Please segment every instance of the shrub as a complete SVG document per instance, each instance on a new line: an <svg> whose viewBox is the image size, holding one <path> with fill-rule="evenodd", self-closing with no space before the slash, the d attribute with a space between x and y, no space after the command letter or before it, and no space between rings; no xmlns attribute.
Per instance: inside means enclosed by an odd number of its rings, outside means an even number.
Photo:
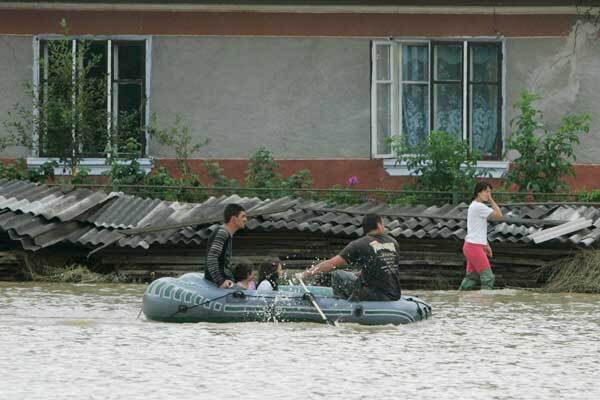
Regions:
<svg viewBox="0 0 600 400"><path fill-rule="evenodd" d="M562 118L562 124L555 133L549 132L542 122L542 113L532 105L541 97L527 92L523 92L519 101L515 103L515 108L519 108L519 114L511 123L514 130L507 140L507 151L517 151L518 157L512 161L511 169L505 174L506 182L508 186L516 185L518 191L523 192L553 193L568 188L562 179L567 176L573 176L574 172L570 161L576 161L574 145L579 144L579 136L583 133L588 133L591 118L588 114L576 115L567 115ZM537 136L536 132L543 134Z"/></svg>
<svg viewBox="0 0 600 400"><path fill-rule="evenodd" d="M397 163L405 162L415 180L415 189L426 191L461 192L467 192L471 190L478 177L490 177L489 173L477 168L478 153L469 149L468 143L464 142L453 135L442 131L432 131L427 141L410 146L402 136L392 140L392 147L397 155Z"/></svg>

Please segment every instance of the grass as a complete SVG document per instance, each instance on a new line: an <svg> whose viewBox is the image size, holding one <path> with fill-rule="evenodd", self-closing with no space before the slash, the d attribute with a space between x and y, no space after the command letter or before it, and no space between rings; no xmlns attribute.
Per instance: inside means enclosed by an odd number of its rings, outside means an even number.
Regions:
<svg viewBox="0 0 600 400"><path fill-rule="evenodd" d="M546 284L542 290L549 292L568 292L591 293L600 293L600 251L590 250L581 252L572 257L560 260L548 266L541 268L540 272L543 276L547 276Z"/></svg>

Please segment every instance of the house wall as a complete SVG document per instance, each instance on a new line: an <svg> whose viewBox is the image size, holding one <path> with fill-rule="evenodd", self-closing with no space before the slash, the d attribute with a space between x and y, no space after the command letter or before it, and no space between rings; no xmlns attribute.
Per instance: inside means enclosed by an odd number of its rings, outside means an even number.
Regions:
<svg viewBox="0 0 600 400"><path fill-rule="evenodd" d="M66 18L73 34L120 34L153 35L151 106L162 126L171 124L177 112L188 118L196 138L210 137L211 142L194 155L200 159L220 159L238 176L244 171L240 159L248 158L259 145L267 146L286 168L292 170L300 162L313 169L323 186L341 182L348 175L359 175L361 171L369 171L360 182L375 182L382 187L399 187L400 178L386 176L380 161L370 159L370 39L389 37L506 36L506 91L504 119L508 134L510 121L515 114L511 106L524 88L543 95L540 105L551 128L555 127L563 113L588 112L593 116L592 130L577 148L578 176L573 182L579 188L600 187L600 154L600 114L597 110L599 84L596 78L600 71L599 38L592 26L571 29L573 15L497 14L302 13L192 12L34 10L0 10L0 120L15 103L29 101L21 85L32 77L32 34L59 33L59 19ZM171 158L172 152L151 142L150 155ZM23 148L8 148L0 157L16 157L28 154ZM0 137L7 134L0 123ZM334 171L323 166L336 165Z"/></svg>
<svg viewBox="0 0 600 400"><path fill-rule="evenodd" d="M32 73L33 54L32 45L32 36L8 35L0 35L0 138L6 138L8 133L4 123L8 118L8 112L13 110L15 104L31 105L31 98L26 95L25 84L31 81ZM4 151L0 153L0 157L16 157L28 155L28 149L20 147L9 147Z"/></svg>
<svg viewBox="0 0 600 400"><path fill-rule="evenodd" d="M518 99L521 91L526 90L536 93L543 98L535 104L543 113L543 119L550 131L554 132L561 124L562 117L566 114L590 114L592 118L590 133L582 136L580 145L576 146L577 164L600 164L600 158L600 89L600 42L597 29L589 25L582 25L572 30L569 36L561 38L511 38L506 40L507 116L507 129L510 121L517 115L517 110L512 106ZM512 131L508 128L507 133Z"/></svg>
<svg viewBox="0 0 600 400"><path fill-rule="evenodd" d="M196 138L208 137L211 142L194 156L221 159L249 158L259 146L265 146L278 158L310 159L319 158L370 158L370 41L366 39L326 38L212 37L170 37L161 36L153 38L152 109L160 117L159 125L171 125L177 112L188 119ZM150 153L154 155L173 156L173 151L151 144Z"/></svg>

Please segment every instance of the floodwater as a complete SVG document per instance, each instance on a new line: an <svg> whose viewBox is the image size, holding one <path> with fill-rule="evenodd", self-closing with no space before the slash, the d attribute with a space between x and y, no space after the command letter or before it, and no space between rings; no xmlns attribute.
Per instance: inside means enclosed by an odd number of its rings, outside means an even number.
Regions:
<svg viewBox="0 0 600 400"><path fill-rule="evenodd" d="M295 399L600 399L600 295L566 294L543 294L508 289L482 292L428 291L411 292L432 304L434 314L431 320L410 325L370 327L354 325L329 326L297 323L173 324L152 322L138 316L144 285L0 283L0 399Z"/></svg>

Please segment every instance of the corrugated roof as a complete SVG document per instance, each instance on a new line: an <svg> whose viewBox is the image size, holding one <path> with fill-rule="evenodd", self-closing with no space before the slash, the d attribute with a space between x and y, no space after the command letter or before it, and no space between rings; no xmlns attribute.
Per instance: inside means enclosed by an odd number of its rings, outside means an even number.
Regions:
<svg viewBox="0 0 600 400"><path fill-rule="evenodd" d="M70 243L87 247L95 247L116 241L116 246L149 248L150 246L175 244L197 246L216 228L226 205L232 203L240 203L251 213L276 213L250 218L247 225L248 231L286 231L309 232L352 238L362 236L362 216L366 213L375 212L383 215L385 224L391 235L399 239L436 239L463 240L466 233L466 205L418 206L389 206L384 204L366 203L350 206L331 206L324 202L304 200L287 197L274 200L263 200L256 198L244 198L237 195L214 197L197 204L163 201L116 193L95 192L85 189L63 191L59 188L19 181L0 181L0 229L7 232L12 239L20 242L25 249L36 250L58 243ZM521 218L521 223L489 223L489 241L494 242L533 244L527 235L538 231L544 227L523 223L529 219L570 221L580 218L590 219L595 223L590 227L553 240L568 245L589 246L597 244L600 238L600 209L591 206L553 204L502 207L506 217ZM213 223L121 237L122 229L167 225L212 218Z"/></svg>

